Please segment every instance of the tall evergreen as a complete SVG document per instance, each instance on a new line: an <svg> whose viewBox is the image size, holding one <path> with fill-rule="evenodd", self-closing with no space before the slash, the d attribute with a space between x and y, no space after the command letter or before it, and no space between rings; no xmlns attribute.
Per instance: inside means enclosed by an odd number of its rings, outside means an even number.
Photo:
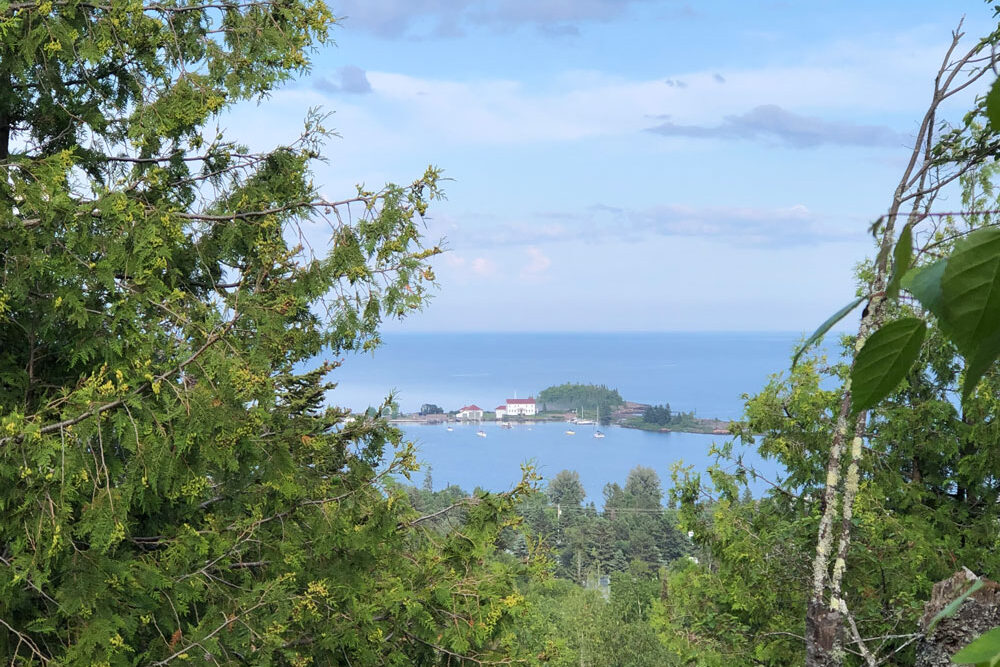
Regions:
<svg viewBox="0 0 1000 667"><path fill-rule="evenodd" d="M255 153L212 129L220 114L241 101L262 99L279 84L307 69L313 48L326 42L334 19L322 1L290 0L231 3L50 0L0 3L0 438L0 656L14 664L104 665L165 664L391 664L434 661L439 656L515 655L497 637L519 600L512 589L513 569L484 562L519 492L470 501L464 532L429 537L406 496L383 482L414 469L413 451L378 414L349 419L347 411L326 405L333 363L302 373L306 361L377 344L379 323L420 307L433 276L426 262L438 250L420 243L421 216L439 192L434 168L410 186L364 191L338 203L320 198L309 171L328 133L319 115L307 117L297 142Z"/></svg>

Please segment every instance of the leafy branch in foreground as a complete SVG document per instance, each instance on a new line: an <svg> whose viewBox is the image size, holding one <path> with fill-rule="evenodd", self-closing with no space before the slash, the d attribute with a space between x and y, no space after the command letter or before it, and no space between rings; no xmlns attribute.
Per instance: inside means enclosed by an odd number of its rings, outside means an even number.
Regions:
<svg viewBox="0 0 1000 667"><path fill-rule="evenodd" d="M478 494L460 531L432 534L390 480L415 470L414 450L378 413L361 416L327 404L336 357L344 350L376 347L382 322L422 307L435 279L428 262L440 249L422 239L422 217L439 191L440 171L432 168L408 186L365 190L338 202L321 197L310 173L329 133L319 112L308 115L299 139L269 151L252 151L209 127L240 101L257 100L308 67L312 50L325 42L334 19L323 2L158 3L61 1L0 4L0 424L0 654L16 665L379 664L512 661L520 658L504 629L520 607L513 580L526 564L496 553L498 535L518 522L515 505L530 489L530 474L509 494Z"/></svg>
<svg viewBox="0 0 1000 667"><path fill-rule="evenodd" d="M987 95L959 128L950 128L938 120L939 105L994 70L996 33L982 39L962 54L954 56L963 36L959 27L936 77L931 103L921 124L911 156L893 196L888 212L871 227L879 248L861 300L867 300L858 331L848 376L843 387L827 462L822 516L819 524L813 566L812 594L806 619L807 665L841 665L845 656L843 621L852 619L841 589L851 542L854 506L860 483L860 469L869 411L893 392L919 357L927 326L920 317L908 315L900 300L900 288L910 290L936 318L940 330L957 346L968 362L962 397L966 399L1000 352L1000 237L995 229L975 231L958 242L950 256L929 268L911 269L913 262L924 254L913 247L921 232L919 224L945 216L932 213L935 200L950 184L967 181L992 161L1000 146L993 125L980 119L995 115L998 95ZM805 344L810 345L859 304L858 300L831 317ZM982 218L973 211L965 215L973 230ZM859 649L867 664L876 664L862 643ZM941 234L931 234L932 241L942 242ZM896 222L903 222L897 239ZM839 515L840 531L834 526Z"/></svg>
<svg viewBox="0 0 1000 667"><path fill-rule="evenodd" d="M797 354L792 367L746 401L745 422L733 428L739 442L776 461L783 473L760 498L749 495L751 481L760 477L729 442L718 451L720 462L706 476L678 468L672 497L680 506L680 524L692 537L697 561L670 568L659 614L660 636L682 664L840 665L951 664L950 656L996 622L995 583L959 603L957 615L928 630L929 619L969 588L960 566L995 580L1000 568L996 547L1000 535L1000 370L993 361L992 328L999 325L994 309L992 237L997 226L998 134L986 117L990 102L977 97L974 109L953 127L938 117L942 101L965 89L970 96L995 76L997 32L959 51L962 35L958 31L938 73L916 144L886 211L871 228L876 241L875 257L860 267L858 297L821 326ZM830 360L802 352L856 309L861 312L856 335L842 337L844 356ZM959 194L962 205L941 210L940 199Z"/></svg>

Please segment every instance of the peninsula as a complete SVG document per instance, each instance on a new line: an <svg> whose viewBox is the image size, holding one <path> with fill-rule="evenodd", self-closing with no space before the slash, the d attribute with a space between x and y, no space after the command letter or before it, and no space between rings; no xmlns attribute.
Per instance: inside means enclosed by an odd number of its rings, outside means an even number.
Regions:
<svg viewBox="0 0 1000 667"><path fill-rule="evenodd" d="M729 433L730 422L724 420L697 418L694 412L673 411L668 403L656 405L625 400L616 389L610 389L604 385L567 383L542 389L534 398L509 398L502 404L493 409L483 409L473 402L456 410L447 411L435 404L425 402L418 413L402 414L394 411L391 421L397 423L426 423L499 421L510 424L536 422L567 422L571 423L612 425L655 432L681 432L723 435Z"/></svg>

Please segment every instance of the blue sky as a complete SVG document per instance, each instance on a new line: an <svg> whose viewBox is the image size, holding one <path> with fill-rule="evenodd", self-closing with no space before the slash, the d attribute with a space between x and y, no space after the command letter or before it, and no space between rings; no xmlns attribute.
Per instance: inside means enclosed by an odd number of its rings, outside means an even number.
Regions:
<svg viewBox="0 0 1000 667"><path fill-rule="evenodd" d="M329 163L317 168L316 180L331 199L353 192L355 183L410 182L430 163L445 169L448 200L432 206L427 232L432 241L445 236L448 252L434 262L441 289L427 309L390 330L449 331L809 330L853 296L853 267L871 251L865 229L887 206L930 94L932 81L954 28L964 13L969 41L989 30L993 11L983 2L948 1L673 2L668 0L345 0L330 6L343 20L333 33L337 44L316 54L312 73L258 105L240 107L226 121L235 135L261 147L296 137L307 109L319 106L334 113L329 123L342 135L328 146ZM968 96L948 108L956 119L971 101Z"/></svg>

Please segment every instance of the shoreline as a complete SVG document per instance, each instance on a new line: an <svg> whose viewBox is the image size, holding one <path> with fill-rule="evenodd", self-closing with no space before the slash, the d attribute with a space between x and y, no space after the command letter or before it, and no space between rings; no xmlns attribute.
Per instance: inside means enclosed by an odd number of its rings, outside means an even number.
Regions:
<svg viewBox="0 0 1000 667"><path fill-rule="evenodd" d="M568 418L564 416L546 415L534 419L524 418L499 420L493 419L485 419L477 421L461 420L446 416L436 415L421 416L417 415L405 415L388 419L390 424L436 425L453 424L464 424L501 423L516 425L524 425L536 423L556 423L577 424L576 418ZM630 421L626 420L612 421L609 425L655 433L686 433L702 435L730 435L729 426L733 422L713 419L698 419L695 425L688 424L684 425L679 424L672 427L664 427L651 424L647 425L634 420ZM593 425L589 423L580 425Z"/></svg>

